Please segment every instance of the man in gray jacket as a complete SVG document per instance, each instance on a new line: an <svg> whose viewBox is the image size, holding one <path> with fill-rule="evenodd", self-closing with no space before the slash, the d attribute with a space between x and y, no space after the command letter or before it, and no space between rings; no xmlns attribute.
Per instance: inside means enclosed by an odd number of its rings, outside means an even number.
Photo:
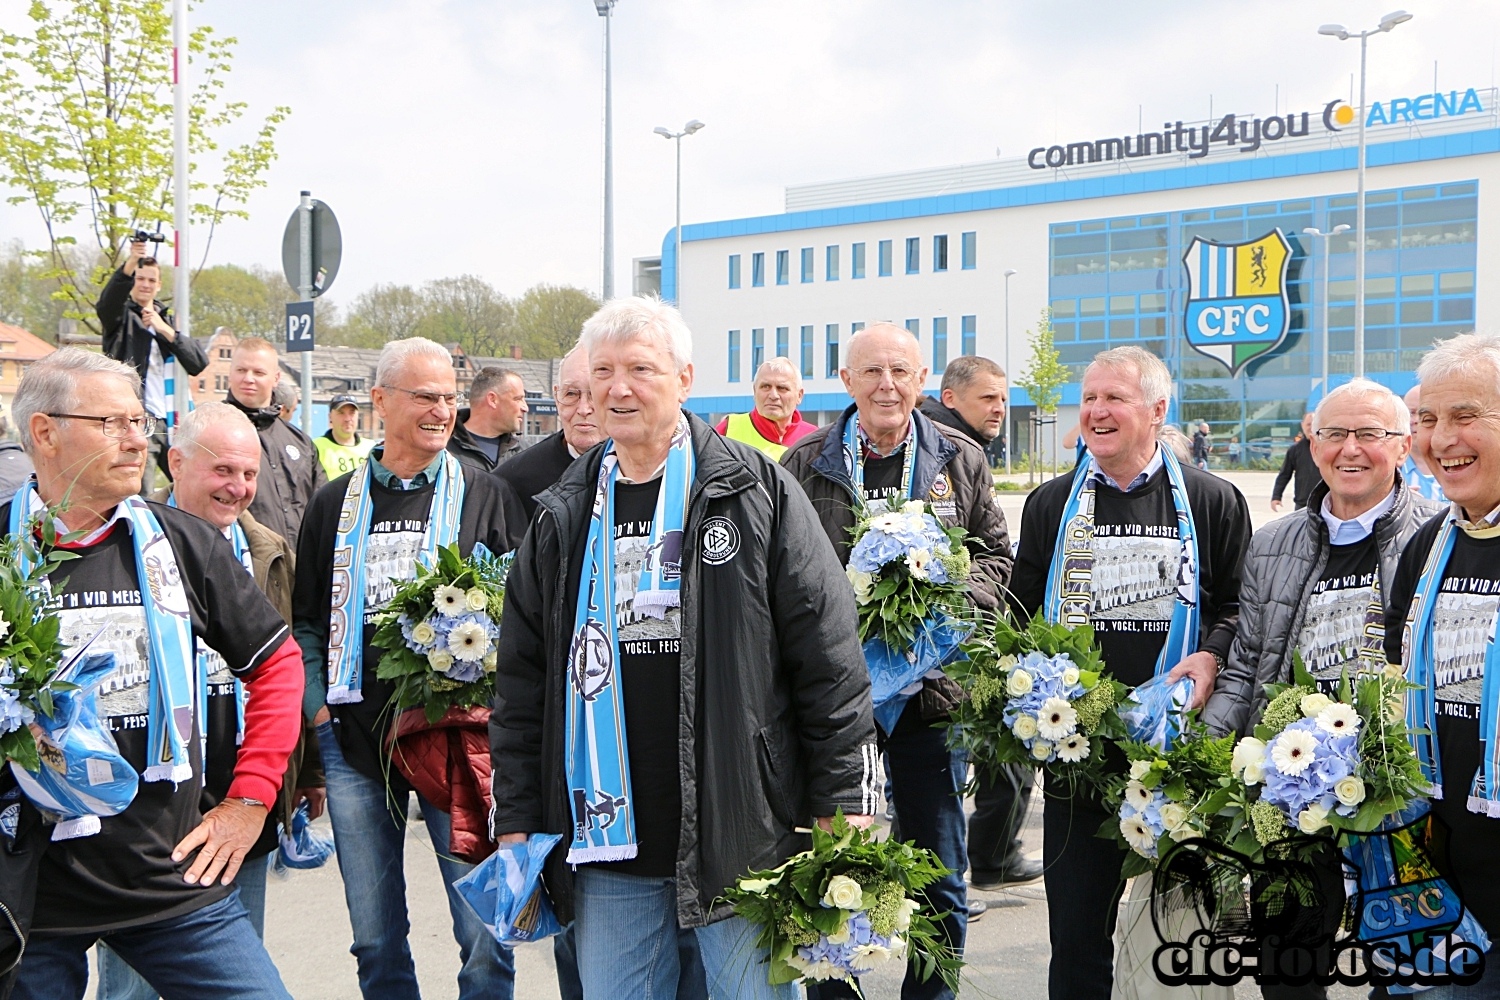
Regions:
<svg viewBox="0 0 1500 1000"><path fill-rule="evenodd" d="M1265 685L1290 681L1295 650L1326 693L1334 696L1343 675L1384 665L1384 620L1400 555L1409 538L1440 508L1405 489L1398 472L1410 449L1410 421L1406 404L1384 386L1357 378L1331 391L1312 416L1311 453L1322 479L1310 492L1306 509L1268 524L1254 535L1246 556L1240 593L1240 618L1228 659L1202 716L1215 735L1249 732L1266 703ZM1327 901L1325 931L1335 931L1343 906L1342 875L1336 858L1326 855L1315 868ZM1265 1000L1324 1000L1326 988L1311 982L1300 986L1262 984Z"/></svg>
<svg viewBox="0 0 1500 1000"><path fill-rule="evenodd" d="M641 297L612 300L584 324L580 342L589 355L592 395L609 439L586 452L543 494L508 578L490 730L494 781L493 835L504 844L534 833L562 833L543 874L561 921L576 920L577 959L585 997L671 996L679 979L677 928L695 929L711 996L790 1000L798 991L790 984L771 986L752 929L721 896L741 873L778 866L807 843L797 830L842 811L860 826L872 822L876 796L874 727L852 589L823 537L815 513L793 479L757 449L724 438L681 408L692 386L692 337L676 308Z"/></svg>

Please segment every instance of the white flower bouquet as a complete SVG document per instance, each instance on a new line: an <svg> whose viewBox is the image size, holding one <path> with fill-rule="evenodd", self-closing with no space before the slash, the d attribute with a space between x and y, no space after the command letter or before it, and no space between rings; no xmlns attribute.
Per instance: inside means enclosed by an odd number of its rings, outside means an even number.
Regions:
<svg viewBox="0 0 1500 1000"><path fill-rule="evenodd" d="M929 914L914 894L949 873L933 853L906 843L876 840L872 832L851 827L840 812L832 822L832 832L812 829L813 849L796 855L776 869L744 875L726 894L736 913L760 929L756 944L769 952L768 983L849 981L888 962L910 959L923 982L936 973L956 992L961 963L944 940L936 922L945 914Z"/></svg>
<svg viewBox="0 0 1500 1000"><path fill-rule="evenodd" d="M1200 726L1189 738L1169 744L1165 750L1149 742L1126 741L1119 744L1130 765L1126 776L1110 785L1104 797L1115 806L1116 819L1106 821L1099 835L1116 837L1129 851L1122 867L1122 877L1129 878L1152 870L1166 855L1171 845L1199 837L1225 843L1236 829L1241 813L1236 806L1230 770L1234 738L1210 739Z"/></svg>

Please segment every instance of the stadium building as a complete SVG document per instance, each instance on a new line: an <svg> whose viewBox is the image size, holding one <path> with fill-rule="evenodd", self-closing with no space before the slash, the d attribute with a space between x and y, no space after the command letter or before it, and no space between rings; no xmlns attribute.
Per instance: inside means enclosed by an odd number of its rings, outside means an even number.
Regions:
<svg viewBox="0 0 1500 1000"><path fill-rule="evenodd" d="M1079 374L1095 352L1134 343L1163 357L1177 381L1172 420L1211 423L1217 443L1246 459L1278 459L1305 409L1331 386L1354 372L1354 232L1319 240L1302 231L1354 225L1357 153L1355 110L1339 99L1322 107L1264 117L1227 114L1196 122L1168 121L1159 130L1039 145L1020 158L787 188L783 214L684 226L680 270L672 232L665 238L659 270L662 295L677 300L696 336L693 408L705 416L750 409L752 376L762 359L781 354L799 362L807 390L803 413L824 423L849 403L838 376L841 342L872 320L894 320L916 333L931 371L926 390L935 393L949 359L979 353L1005 364L1009 278L1009 371L1026 371L1028 334L1049 309L1057 348L1074 377L1063 389L1059 425L1076 423ZM1498 329L1494 298L1477 295L1477 275L1499 273L1496 245L1478 234L1500 232L1500 114L1494 89L1462 89L1372 101L1367 115L1366 374L1402 392L1412 385L1418 360L1434 341L1473 329ZM1034 408L1025 390L1012 391L1012 439L1025 452Z"/></svg>

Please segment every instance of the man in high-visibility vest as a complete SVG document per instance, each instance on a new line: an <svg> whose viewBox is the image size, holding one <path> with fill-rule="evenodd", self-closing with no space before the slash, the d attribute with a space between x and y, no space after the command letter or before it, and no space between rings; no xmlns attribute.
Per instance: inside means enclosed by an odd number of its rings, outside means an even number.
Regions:
<svg viewBox="0 0 1500 1000"><path fill-rule="evenodd" d="M361 437L357 432L359 417L359 404L355 397L345 394L337 395L331 400L329 412L329 427L326 433L314 440L317 455L330 481L355 470L367 457L375 442Z"/></svg>
<svg viewBox="0 0 1500 1000"><path fill-rule="evenodd" d="M729 415L716 426L717 431L728 438L746 443L764 452L777 461L790 446L818 428L803 419L797 408L805 395L800 373L790 358L774 357L762 364L756 374L753 388L755 404L753 410L747 413Z"/></svg>

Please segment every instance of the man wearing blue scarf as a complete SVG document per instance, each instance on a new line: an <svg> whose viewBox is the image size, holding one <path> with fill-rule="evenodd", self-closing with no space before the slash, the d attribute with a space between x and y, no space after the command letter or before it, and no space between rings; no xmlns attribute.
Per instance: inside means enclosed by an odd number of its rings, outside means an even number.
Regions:
<svg viewBox="0 0 1500 1000"><path fill-rule="evenodd" d="M560 921L575 920L577 962L585 998L665 1000L678 992L678 928L695 931L710 995L792 1000L794 985L769 986L755 931L721 896L747 870L775 867L807 844L797 830L842 812L866 826L876 806L876 759L869 692L851 589L798 486L766 454L721 436L681 407L692 386L692 336L676 310L651 297L612 300L584 324L580 342L589 355L591 395L609 439L587 451L544 493L509 576L490 729L494 780L493 831L501 842L524 841L530 833L562 833L543 874Z"/></svg>
<svg viewBox="0 0 1500 1000"><path fill-rule="evenodd" d="M39 866L35 920L13 996L30 1000L82 1000L88 980L88 950L101 939L168 1000L219 997L263 1000L288 996L232 884L246 854L259 837L301 729L294 713L302 692L300 654L284 622L213 525L176 508L137 498L153 422L137 396L139 377L131 367L99 355L67 347L28 368L13 402L13 414L37 473L0 511L8 532L34 531L42 518L54 516L71 536L64 544L74 555L53 578L61 641L115 655L115 671L101 686L97 705L123 756L142 775L134 801L119 815L58 823ZM195 642L215 648L247 690L244 731L226 796L205 815Z"/></svg>
<svg viewBox="0 0 1500 1000"><path fill-rule="evenodd" d="M1134 687L1158 676L1194 679L1193 708L1205 703L1234 638L1242 562L1251 535L1247 503L1231 483L1182 463L1156 440L1166 417L1173 382L1161 359L1139 347L1122 347L1099 353L1085 372L1081 388L1080 429L1085 447L1076 470L1040 486L1026 501L1012 586L1014 611L1023 622L1041 609L1050 621L1093 625L1107 667L1117 680ZM1052 954L1049 972L1049 996L1071 1000L1108 1000L1113 976L1113 935L1123 853L1114 842L1094 836L1110 816L1092 795L1049 780L1044 815L1044 857Z"/></svg>
<svg viewBox="0 0 1500 1000"><path fill-rule="evenodd" d="M439 547L455 544L466 558L479 542L498 555L512 549L525 519L513 490L497 478L462 465L445 449L458 412L455 376L449 352L431 340L412 338L387 342L378 361L371 403L384 422L385 438L358 469L324 486L309 505L299 543L294 599L294 627L307 667L306 717L315 725L325 776L328 808L337 844L362 994L370 1000L418 1000L418 986L410 950L403 865L405 833L412 786L390 760L387 742L394 713L389 706L394 684L376 676L382 650L372 645L376 614L390 602L400 581L415 579L418 561L435 564ZM498 943L452 885L474 867L449 855L452 817L418 793L417 798L447 892L455 939L460 947L459 998L509 1000L514 990L514 959L510 949Z"/></svg>
<svg viewBox="0 0 1500 1000"><path fill-rule="evenodd" d="M1500 336L1465 334L1440 343L1422 361L1418 373L1421 388L1414 445L1451 505L1420 528L1406 547L1397 571L1385 631L1385 655L1417 689L1407 692L1407 719L1425 776L1433 783L1432 812L1448 829L1448 856L1433 859L1493 940L1500 939L1500 683L1496 622L1500 606ZM1471 986L1440 986L1422 995L1426 998L1500 998L1500 958L1491 950L1481 982Z"/></svg>

